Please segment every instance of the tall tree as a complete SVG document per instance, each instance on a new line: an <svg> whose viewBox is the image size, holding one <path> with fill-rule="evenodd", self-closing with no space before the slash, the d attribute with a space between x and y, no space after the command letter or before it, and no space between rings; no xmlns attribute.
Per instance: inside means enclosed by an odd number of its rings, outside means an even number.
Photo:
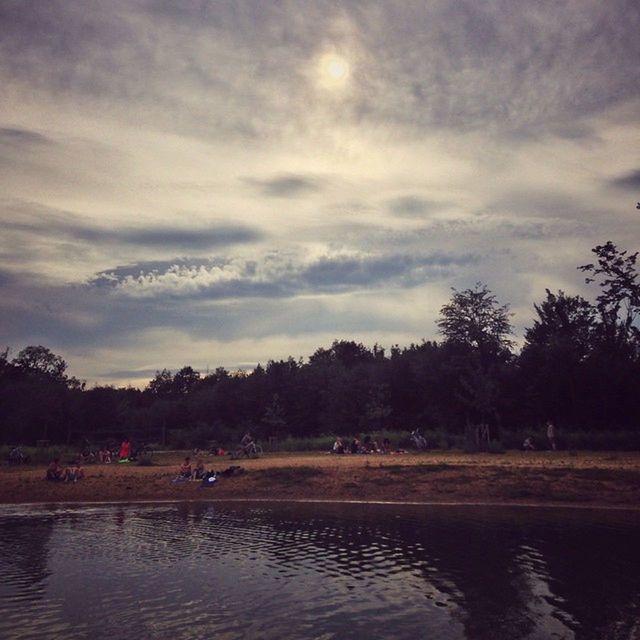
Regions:
<svg viewBox="0 0 640 640"><path fill-rule="evenodd" d="M454 289L451 301L442 307L441 316L437 324L445 339L445 344L450 352L448 367L456 380L456 395L463 408L467 425L485 423L494 427L493 436L501 423L502 386L506 368L511 359L510 349L513 345L509 306L500 304L485 284L478 282L474 288L461 291Z"/></svg>
<svg viewBox="0 0 640 640"><path fill-rule="evenodd" d="M446 341L467 346L478 350L482 358L497 356L509 351L513 347L513 342L509 337L513 333L510 321L509 305L499 305L495 297L485 284L478 282L473 289L459 291L454 288L452 297L450 302L441 308L441 316L437 324Z"/></svg>
<svg viewBox="0 0 640 640"><path fill-rule="evenodd" d="M586 300L580 296L567 296L561 289L555 294L546 288L546 299L539 305L533 304L538 317L534 321L532 327L525 331L525 349L535 346L548 348L563 347L564 351L571 349L574 359L583 360L592 348L596 321L596 313L592 305Z"/></svg>
<svg viewBox="0 0 640 640"><path fill-rule="evenodd" d="M522 402L532 420L540 422L550 418L566 425L574 426L583 424L585 385L585 377L589 372L588 359L593 352L596 327L596 311L590 303L580 296L568 296L561 290L555 294L546 289L546 300L534 306L537 316L532 326L525 331L525 344L519 358Z"/></svg>

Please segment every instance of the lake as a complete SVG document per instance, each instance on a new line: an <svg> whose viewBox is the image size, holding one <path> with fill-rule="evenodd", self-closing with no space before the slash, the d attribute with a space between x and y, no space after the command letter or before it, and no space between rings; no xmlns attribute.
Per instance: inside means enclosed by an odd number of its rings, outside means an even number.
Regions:
<svg viewBox="0 0 640 640"><path fill-rule="evenodd" d="M608 640L640 638L640 511L511 507L303 504L205 502L201 503L31 507L0 506L0 639L90 638L187 639L339 639L346 638L441 639L541 639L564 638Z"/></svg>

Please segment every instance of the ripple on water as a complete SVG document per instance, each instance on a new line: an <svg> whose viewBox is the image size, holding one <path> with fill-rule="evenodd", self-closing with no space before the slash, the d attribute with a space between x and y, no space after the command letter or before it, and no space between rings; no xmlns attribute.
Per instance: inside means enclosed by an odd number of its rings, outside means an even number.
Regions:
<svg viewBox="0 0 640 640"><path fill-rule="evenodd" d="M78 509L10 509L0 511L0 638L114 638L123 635L145 638L311 638L315 639L379 637L400 638L532 638L581 632L583 638L607 637L602 630L631 624L640 602L640 579L624 569L640 559L637 542L638 522L587 520L591 542L585 541L585 521L573 517L523 517L524 511L448 510L401 511L388 518L391 507L347 510L320 506L307 509L195 505L104 506ZM594 560L596 570L605 561L612 595L592 585L585 603L571 573L578 545L600 550L606 558Z"/></svg>

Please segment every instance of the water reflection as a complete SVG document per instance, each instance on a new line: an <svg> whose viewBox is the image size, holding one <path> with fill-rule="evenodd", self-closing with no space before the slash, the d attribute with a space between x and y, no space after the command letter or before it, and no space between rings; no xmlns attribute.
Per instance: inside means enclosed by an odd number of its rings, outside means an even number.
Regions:
<svg viewBox="0 0 640 640"><path fill-rule="evenodd" d="M228 638L492 638L568 638L599 639L631 638L640 631L639 513L472 507L404 507L385 505L245 505L196 503L179 505L41 509L0 509L0 569L4 578L0 594L0 638L54 637L101 638L133 634L146 638L188 638L213 636Z"/></svg>

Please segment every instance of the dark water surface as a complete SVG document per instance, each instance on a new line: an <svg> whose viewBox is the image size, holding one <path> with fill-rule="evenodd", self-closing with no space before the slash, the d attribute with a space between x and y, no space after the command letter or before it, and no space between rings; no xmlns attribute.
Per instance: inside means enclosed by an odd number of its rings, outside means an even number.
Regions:
<svg viewBox="0 0 640 640"><path fill-rule="evenodd" d="M393 638L466 639L577 638L607 640L640 638L640 512L532 508L370 505L193 503L189 504L70 507L0 507L0 639L92 638L183 639Z"/></svg>

